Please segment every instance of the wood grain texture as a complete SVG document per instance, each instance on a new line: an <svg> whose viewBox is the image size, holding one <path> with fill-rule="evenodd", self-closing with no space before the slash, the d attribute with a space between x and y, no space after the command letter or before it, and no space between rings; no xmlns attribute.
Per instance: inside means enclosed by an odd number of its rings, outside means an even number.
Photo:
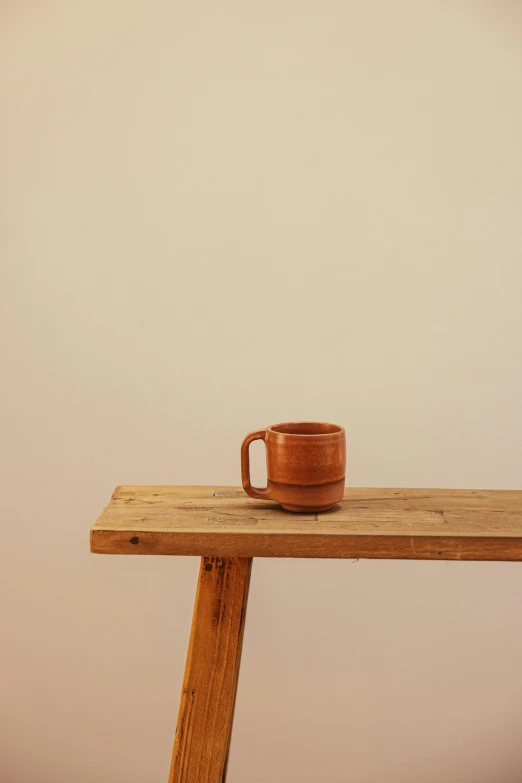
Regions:
<svg viewBox="0 0 522 783"><path fill-rule="evenodd" d="M348 488L342 501L329 512L316 514L297 514L284 511L271 501L249 499L240 488L232 487L154 487L119 487L91 531L91 552L111 554L145 554L250 557L386 558L393 559L504 560L522 560L522 490L457 490Z"/></svg>
<svg viewBox="0 0 522 783"><path fill-rule="evenodd" d="M169 783L224 783L230 742L240 663L252 560L248 558L217 558L204 557L201 562L193 618L169 778Z"/></svg>

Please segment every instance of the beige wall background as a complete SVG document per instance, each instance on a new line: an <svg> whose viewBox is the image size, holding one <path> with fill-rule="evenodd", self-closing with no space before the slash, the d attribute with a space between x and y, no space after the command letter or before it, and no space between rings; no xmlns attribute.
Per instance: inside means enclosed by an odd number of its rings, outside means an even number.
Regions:
<svg viewBox="0 0 522 783"><path fill-rule="evenodd" d="M2 477L0 779L6 783L159 783L167 777L198 565L195 559L95 557L88 553L88 529L117 483L239 484L239 443L247 430L285 419L324 419L344 424L349 438L348 483L355 485L522 488L522 229L522 8L520 2L351 1L182 2L178 1L4 2L0 10L2 330ZM230 783L441 783L519 783L522 777L522 623L522 568L516 564L258 561L254 569L229 778ZM256 452L256 474L261 482L261 454Z"/></svg>

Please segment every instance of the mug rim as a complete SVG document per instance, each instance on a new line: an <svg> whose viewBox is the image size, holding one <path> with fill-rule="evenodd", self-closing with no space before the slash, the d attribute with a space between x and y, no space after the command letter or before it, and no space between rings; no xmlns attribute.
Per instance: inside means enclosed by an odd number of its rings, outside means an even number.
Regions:
<svg viewBox="0 0 522 783"><path fill-rule="evenodd" d="M299 421L287 422L289 421L269 426L267 430L275 433L279 435L283 435L302 438L318 438L320 437L342 435L346 433L343 426L326 422L310 421ZM302 432L286 431L281 428L290 427L308 426L314 425L326 428L322 431L313 433Z"/></svg>

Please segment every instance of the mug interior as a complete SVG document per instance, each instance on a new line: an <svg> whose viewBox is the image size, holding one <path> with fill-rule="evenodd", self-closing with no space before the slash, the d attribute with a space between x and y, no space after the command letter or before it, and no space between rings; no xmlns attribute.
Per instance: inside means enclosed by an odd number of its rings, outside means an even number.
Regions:
<svg viewBox="0 0 522 783"><path fill-rule="evenodd" d="M321 422L288 422L268 428L276 432L283 434L308 436L343 433L343 428L340 426Z"/></svg>

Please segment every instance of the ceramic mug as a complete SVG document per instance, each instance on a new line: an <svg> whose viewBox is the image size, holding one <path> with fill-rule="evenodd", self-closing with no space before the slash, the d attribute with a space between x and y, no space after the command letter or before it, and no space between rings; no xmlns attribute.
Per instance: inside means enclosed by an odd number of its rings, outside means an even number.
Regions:
<svg viewBox="0 0 522 783"><path fill-rule="evenodd" d="M280 503L284 509L297 512L311 512L326 511L342 499L344 494L346 459L345 430L342 426L319 422L288 422L249 433L244 439L241 450L242 484L247 494L254 498L273 500ZM249 443L258 439L265 441L268 482L266 488L255 488L250 484Z"/></svg>

